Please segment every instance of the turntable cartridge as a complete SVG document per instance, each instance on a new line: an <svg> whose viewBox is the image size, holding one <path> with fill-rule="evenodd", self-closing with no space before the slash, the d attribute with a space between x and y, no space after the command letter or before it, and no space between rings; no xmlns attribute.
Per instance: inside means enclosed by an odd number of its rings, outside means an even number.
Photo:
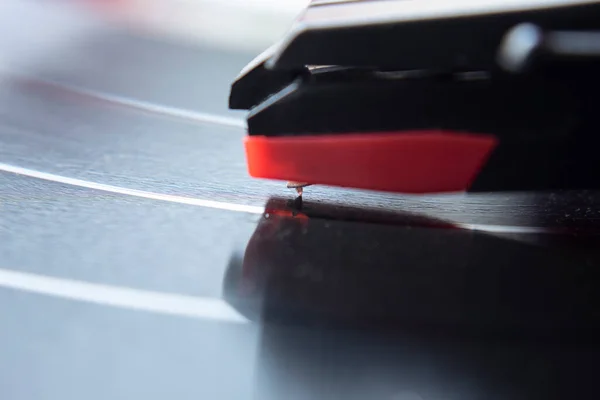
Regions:
<svg viewBox="0 0 600 400"><path fill-rule="evenodd" d="M362 0L354 1L313 1L299 18L286 36L247 66L232 85L229 107L248 110L245 145L249 174L254 177L364 189L416 194L465 191L588 189L600 188L600 162L597 154L600 143L600 126L596 104L600 86L600 1L582 0L421 0Z"/></svg>

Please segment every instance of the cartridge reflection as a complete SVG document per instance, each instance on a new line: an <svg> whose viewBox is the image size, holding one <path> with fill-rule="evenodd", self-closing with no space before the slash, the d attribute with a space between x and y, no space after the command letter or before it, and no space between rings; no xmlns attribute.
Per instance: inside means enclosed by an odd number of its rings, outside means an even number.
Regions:
<svg viewBox="0 0 600 400"><path fill-rule="evenodd" d="M567 235L536 243L526 234L508 239L480 232L459 229L448 223L417 215L386 212L294 201L272 198L242 256L232 258L225 284L226 298L249 317L262 321L313 326L332 326L425 332L437 335L531 335L535 336L592 334L599 326L597 285L600 281L598 236L572 238Z"/></svg>

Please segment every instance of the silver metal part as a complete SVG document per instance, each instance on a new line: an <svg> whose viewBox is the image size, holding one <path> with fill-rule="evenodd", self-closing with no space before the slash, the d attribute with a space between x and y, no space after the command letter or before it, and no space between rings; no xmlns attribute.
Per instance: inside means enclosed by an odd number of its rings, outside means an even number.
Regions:
<svg viewBox="0 0 600 400"><path fill-rule="evenodd" d="M311 185L310 183L300 182L289 181L287 184L287 188L294 188L299 196L302 196L303 192L303 188Z"/></svg>

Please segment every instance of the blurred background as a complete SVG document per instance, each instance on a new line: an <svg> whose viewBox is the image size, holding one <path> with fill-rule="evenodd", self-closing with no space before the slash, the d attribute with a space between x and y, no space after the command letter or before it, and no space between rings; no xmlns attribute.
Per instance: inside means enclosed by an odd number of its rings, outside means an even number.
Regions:
<svg viewBox="0 0 600 400"><path fill-rule="evenodd" d="M25 8L42 5L47 13L68 12L86 12L104 20L151 36L183 41L189 44L213 45L237 50L256 51L274 42L288 29L293 20L309 2L309 0L117 0L25 0L21 1L7 0L0 4L3 17L15 16L15 12L24 12ZM27 25L27 21L20 21L10 18L13 22Z"/></svg>
<svg viewBox="0 0 600 400"><path fill-rule="evenodd" d="M106 14L110 18L117 22L151 35L162 36L198 44L211 44L238 50L257 51L267 47L280 37L289 27L293 20L309 2L309 0L143 0L82 0L88 6Z"/></svg>

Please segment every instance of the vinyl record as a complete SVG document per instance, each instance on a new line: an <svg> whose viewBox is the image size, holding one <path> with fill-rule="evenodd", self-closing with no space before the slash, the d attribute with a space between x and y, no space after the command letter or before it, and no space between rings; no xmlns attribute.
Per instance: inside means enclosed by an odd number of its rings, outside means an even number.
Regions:
<svg viewBox="0 0 600 400"><path fill-rule="evenodd" d="M303 399L572 398L573 389L582 394L595 386L598 269L600 265L600 194L592 191L487 193L428 196L406 196L312 185L304 187L302 198L284 182L251 179L244 160L245 114L228 110L227 99L230 83L255 54L201 45L192 46L140 36L120 27L100 23L83 12L34 2L0 5L0 42L6 53L0 79L0 399L49 399L188 398L201 399Z"/></svg>

